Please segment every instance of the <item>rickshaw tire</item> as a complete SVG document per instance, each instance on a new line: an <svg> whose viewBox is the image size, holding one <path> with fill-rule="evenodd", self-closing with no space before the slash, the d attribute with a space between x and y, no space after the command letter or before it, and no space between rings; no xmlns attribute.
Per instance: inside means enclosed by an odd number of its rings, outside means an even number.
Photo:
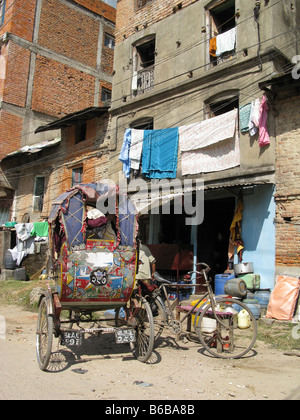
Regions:
<svg viewBox="0 0 300 420"><path fill-rule="evenodd" d="M43 371L47 370L51 356L53 339L54 325L54 321L53 316L48 313L47 297L43 297L40 302L38 314L37 326L36 341L36 350L38 363L41 370ZM45 334L47 338L46 349L43 355L42 353L41 344L41 323L44 310L46 312L45 317L46 323Z"/></svg>
<svg viewBox="0 0 300 420"><path fill-rule="evenodd" d="M138 299L143 306L146 312L149 324L148 328L149 332L148 336L141 338L141 335L144 334L144 325L141 321L141 318L138 317L139 321L135 329L136 331L136 342L130 343L130 347L135 358L139 361L144 363L148 361L152 354L154 347L155 338L154 325L153 317L150 305L145 298L140 298Z"/></svg>

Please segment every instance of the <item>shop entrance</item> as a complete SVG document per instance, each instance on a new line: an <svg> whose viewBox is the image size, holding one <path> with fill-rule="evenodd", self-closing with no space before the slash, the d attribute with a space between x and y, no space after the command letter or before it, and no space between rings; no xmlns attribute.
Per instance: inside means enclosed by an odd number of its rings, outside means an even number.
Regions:
<svg viewBox="0 0 300 420"><path fill-rule="evenodd" d="M205 210L203 223L198 228L197 238L198 246L198 251L197 253L198 261L207 263L212 269L210 273L213 280L216 273L217 274L224 273L228 266L228 249L230 233L230 227L233 219L235 208L235 197L226 198L211 200L205 200L204 208Z"/></svg>

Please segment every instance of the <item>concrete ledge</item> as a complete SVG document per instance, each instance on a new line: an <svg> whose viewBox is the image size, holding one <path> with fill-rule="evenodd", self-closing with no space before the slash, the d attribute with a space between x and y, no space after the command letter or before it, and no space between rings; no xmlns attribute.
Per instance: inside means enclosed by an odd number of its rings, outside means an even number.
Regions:
<svg viewBox="0 0 300 420"><path fill-rule="evenodd" d="M2 269L1 272L0 277L0 281L5 280L10 280L14 279L14 270L4 269Z"/></svg>

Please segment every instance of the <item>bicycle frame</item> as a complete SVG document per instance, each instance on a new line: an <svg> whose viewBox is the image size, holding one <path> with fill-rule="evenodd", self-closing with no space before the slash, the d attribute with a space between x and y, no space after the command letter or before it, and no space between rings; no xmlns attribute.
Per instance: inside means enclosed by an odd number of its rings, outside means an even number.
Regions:
<svg viewBox="0 0 300 420"><path fill-rule="evenodd" d="M207 273L211 269L207 265L203 263L199 263L198 265L204 265L207 267L200 272L195 270L188 273L188 274L192 274L203 275L205 280L204 286L207 286L207 291L204 296L200 297L191 308L191 309L187 311L183 318L179 322L176 318L174 311L175 308L173 308L168 295L167 291L167 287L179 288L177 284L163 283L155 290L152 293L153 302L154 300L161 295L162 290L167 304L167 315L170 316L173 323L173 330L174 326L178 325L178 321L181 325L192 315L190 314L194 314L200 302L209 297L211 304L213 314L215 317L217 316L216 311L215 295L214 294L208 278ZM180 285L180 287L185 287L185 285ZM186 287L191 287L191 285L187 285ZM226 325L221 322L222 326Z"/></svg>

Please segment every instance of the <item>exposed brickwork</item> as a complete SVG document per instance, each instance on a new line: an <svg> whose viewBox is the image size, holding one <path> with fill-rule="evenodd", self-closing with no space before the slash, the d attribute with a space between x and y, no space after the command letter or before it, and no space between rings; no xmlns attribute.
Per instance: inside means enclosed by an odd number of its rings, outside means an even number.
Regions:
<svg viewBox="0 0 300 420"><path fill-rule="evenodd" d="M101 69L101 71L111 75L113 70L114 54L114 50L104 45L105 38L105 34L109 35L114 36L114 31L109 27L105 25L104 28L104 33L102 45Z"/></svg>
<svg viewBox="0 0 300 420"><path fill-rule="evenodd" d="M95 81L94 77L86 74L80 71L58 62L38 55L36 63L36 67L33 88L32 109L43 113L59 117L94 105L94 89Z"/></svg>
<svg viewBox="0 0 300 420"><path fill-rule="evenodd" d="M30 53L28 50L21 47L9 41L8 50L6 66L6 72L4 90L3 97L3 101L21 107L25 107L26 102L27 90L28 77L30 57Z"/></svg>
<svg viewBox="0 0 300 420"><path fill-rule="evenodd" d="M6 8L4 25L0 29L0 35L6 32L9 32L19 36L24 39L28 41L32 41L32 37L33 29L35 18L35 14L36 0L6 0Z"/></svg>
<svg viewBox="0 0 300 420"><path fill-rule="evenodd" d="M26 108L47 115L59 118L73 112L95 105L96 72L99 65L100 70L110 76L113 70L113 50L104 46L104 33L114 35L114 25L116 10L100 0L80 0L68 3L57 0L44 0L40 4L35 0L6 0L5 24L0 28L0 35L6 32L11 33L19 37L19 41L10 40L1 46L0 79L0 99L5 103L25 110ZM6 150L10 152L34 141L33 132L29 141L27 136L21 137L26 132L17 126L9 126L11 142L9 146L0 145L0 160L5 156ZM39 26L35 28L38 34L36 62L34 68L34 60L30 64L31 53L28 45L24 44L21 40L33 41L34 24L38 22ZM111 83L105 80L100 80L99 101L97 105L101 106L101 92L102 86L111 90ZM97 63L99 43L99 35L103 32L101 63ZM54 52L51 59L43 55L43 51L39 51L40 46ZM36 4L41 5L40 20L36 20ZM6 127L10 124L10 120L4 122L2 117L1 123ZM7 138L4 133L0 133L1 137ZM20 109L15 109L18 115ZM59 60L62 55L63 63Z"/></svg>
<svg viewBox="0 0 300 420"><path fill-rule="evenodd" d="M94 18L88 16L73 8L67 6L56 0L43 0L39 33L39 44L53 51L64 55L74 60L92 67L96 67L97 50L99 30L99 22L96 22Z"/></svg>
<svg viewBox="0 0 300 420"><path fill-rule="evenodd" d="M299 146L300 136L299 116L300 98L299 96L277 102L276 106L277 116L276 127L277 131L276 150L276 201L277 205L276 218L276 265L296 266L300 267L300 194L299 190L300 180L300 150Z"/></svg>
<svg viewBox="0 0 300 420"><path fill-rule="evenodd" d="M144 6L138 9L137 6L137 0L118 0L118 8L116 22L116 43L122 42L123 37L129 37L135 32L135 28L145 25L149 26L166 18L176 12L180 12L180 10L175 9L180 2L181 8L185 8L191 4L195 3L195 0L185 0L181 1L175 0L151 0Z"/></svg>
<svg viewBox="0 0 300 420"><path fill-rule="evenodd" d="M22 133L23 119L19 117L13 115L1 109L0 114L0 158L15 150L19 145L19 139Z"/></svg>

